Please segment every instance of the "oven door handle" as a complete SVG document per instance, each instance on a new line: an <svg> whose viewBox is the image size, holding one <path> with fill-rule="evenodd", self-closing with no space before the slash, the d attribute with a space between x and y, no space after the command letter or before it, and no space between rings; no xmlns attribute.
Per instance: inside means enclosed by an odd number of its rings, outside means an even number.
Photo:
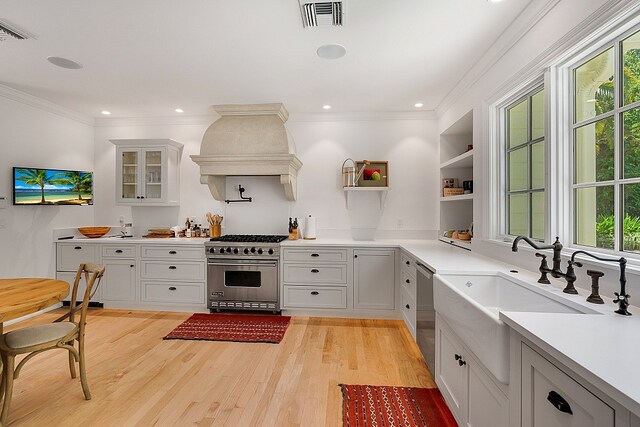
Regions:
<svg viewBox="0 0 640 427"><path fill-rule="evenodd" d="M208 261L208 265L217 266L229 266L233 267L242 266L258 266L277 267L278 264L277 261L253 260L249 261L231 262L227 261L223 262L212 261Z"/></svg>

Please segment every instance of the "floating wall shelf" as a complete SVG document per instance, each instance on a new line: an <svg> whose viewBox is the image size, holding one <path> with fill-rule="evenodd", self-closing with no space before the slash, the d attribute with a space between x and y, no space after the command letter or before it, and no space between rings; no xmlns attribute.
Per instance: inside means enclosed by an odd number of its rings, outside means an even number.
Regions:
<svg viewBox="0 0 640 427"><path fill-rule="evenodd" d="M383 209L386 202L387 194L391 187L344 187L344 191L347 209L350 209L351 201L351 195L356 192L371 193L378 193L380 200L380 208Z"/></svg>

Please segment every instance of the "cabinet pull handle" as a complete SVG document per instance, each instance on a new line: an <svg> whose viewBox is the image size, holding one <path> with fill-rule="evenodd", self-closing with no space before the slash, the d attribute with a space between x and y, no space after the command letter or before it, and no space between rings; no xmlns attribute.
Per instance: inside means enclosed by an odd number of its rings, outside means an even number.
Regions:
<svg viewBox="0 0 640 427"><path fill-rule="evenodd" d="M553 406L561 412L566 413L573 415L573 413L569 404L563 397L553 390L549 392L547 399Z"/></svg>
<svg viewBox="0 0 640 427"><path fill-rule="evenodd" d="M311 295L312 295L316 296L314 295L319 295L319 292L317 291L311 291Z"/></svg>
<svg viewBox="0 0 640 427"><path fill-rule="evenodd" d="M319 273L319 270L317 269L313 269L312 268L311 273Z"/></svg>
<svg viewBox="0 0 640 427"><path fill-rule="evenodd" d="M458 354L454 354L454 357L456 361L460 360L462 357L462 356Z"/></svg>
<svg viewBox="0 0 640 427"><path fill-rule="evenodd" d="M354 258L358 258L358 257L357 253L355 256L354 254Z"/></svg>
<svg viewBox="0 0 640 427"><path fill-rule="evenodd" d="M76 250L80 250L83 248L80 246L75 246L74 249Z"/></svg>
<svg viewBox="0 0 640 427"><path fill-rule="evenodd" d="M178 289L177 288L172 286L170 287L169 288L170 291L174 291Z"/></svg>
<svg viewBox="0 0 640 427"><path fill-rule="evenodd" d="M135 267L135 265L131 264L133 265L130 265L131 268Z"/></svg>
<svg viewBox="0 0 640 427"><path fill-rule="evenodd" d="M172 254L173 255L177 253L176 251L172 250L168 252L170 253L168 254Z"/></svg>
<svg viewBox="0 0 640 427"><path fill-rule="evenodd" d="M410 305L408 304L407 303L405 307L407 308L405 309L410 309Z"/></svg>
<svg viewBox="0 0 640 427"><path fill-rule="evenodd" d="M123 253L123 251L119 249L115 250L115 253Z"/></svg>
<svg viewBox="0 0 640 427"><path fill-rule="evenodd" d="M174 270L178 268L175 266L169 266L169 269Z"/></svg>
<svg viewBox="0 0 640 427"><path fill-rule="evenodd" d="M406 265L409 266L410 265L410 261L406 261Z"/></svg>
<svg viewBox="0 0 640 427"><path fill-rule="evenodd" d="M311 257L318 257L321 256L317 253L313 253L312 252Z"/></svg>
<svg viewBox="0 0 640 427"><path fill-rule="evenodd" d="M455 354L454 356L455 360L457 360L460 367L461 365L461 367L465 365L466 365L466 361L464 361L462 356L458 354Z"/></svg>
<svg viewBox="0 0 640 427"><path fill-rule="evenodd" d="M406 283L409 284L410 282L410 280L408 279L406 279Z"/></svg>

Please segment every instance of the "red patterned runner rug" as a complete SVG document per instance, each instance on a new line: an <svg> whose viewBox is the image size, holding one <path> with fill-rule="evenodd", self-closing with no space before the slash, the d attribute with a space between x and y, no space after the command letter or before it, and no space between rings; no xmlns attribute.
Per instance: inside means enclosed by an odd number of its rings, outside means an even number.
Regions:
<svg viewBox="0 0 640 427"><path fill-rule="evenodd" d="M223 341L278 343L282 340L290 322L290 316L279 316L231 314L210 314L196 313L164 337L165 340L175 339Z"/></svg>
<svg viewBox="0 0 640 427"><path fill-rule="evenodd" d="M343 399L343 427L407 427L420 426L443 427L457 427L458 425L455 420L438 389L386 386L358 385L347 385L341 384Z"/></svg>

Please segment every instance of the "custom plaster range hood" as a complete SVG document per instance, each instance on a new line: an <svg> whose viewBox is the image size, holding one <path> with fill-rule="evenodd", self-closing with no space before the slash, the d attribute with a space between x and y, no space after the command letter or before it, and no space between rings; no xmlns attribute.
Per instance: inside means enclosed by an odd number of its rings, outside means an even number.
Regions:
<svg viewBox="0 0 640 427"><path fill-rule="evenodd" d="M295 201L297 196L297 172L303 164L296 155L294 142L284 126L288 118L288 112L280 102L270 104L224 105L213 106L215 110L221 117L208 127L203 137L199 155L192 155L191 159L200 167L201 183L208 185L214 199L221 201L226 200L226 176L279 176L288 200Z"/></svg>

